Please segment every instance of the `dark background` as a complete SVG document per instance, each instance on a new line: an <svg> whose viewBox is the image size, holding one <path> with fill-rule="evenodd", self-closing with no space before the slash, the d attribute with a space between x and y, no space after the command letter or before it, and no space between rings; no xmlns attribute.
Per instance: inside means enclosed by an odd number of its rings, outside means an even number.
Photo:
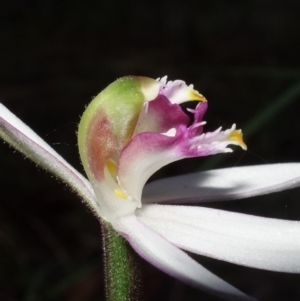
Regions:
<svg viewBox="0 0 300 301"><path fill-rule="evenodd" d="M168 74L170 79L182 79L192 84L209 99L209 111L205 117L208 131L220 126L229 127L234 123L244 130L248 151L236 150L233 154L219 155L218 159L202 158L182 161L165 168L156 177L211 168L240 165L300 161L299 131L300 69L300 38L300 1L207 1L32 1L1 1L0 9L0 100L32 128L82 173L76 142L77 125L86 104L103 88L118 77L130 74L142 75L155 78ZM26 301L51 300L83 301L104 300L100 230L97 220L70 190L7 146L0 145L0 166L1 193L0 214L0 300L9 301L21 300ZM263 300L300 300L300 275L269 272L242 267L198 256L199 261L214 272L247 293ZM279 218L300 220L299 189L253 199L210 205L228 210ZM142 260L144 300L216 300L216 298L193 289L167 276Z"/></svg>

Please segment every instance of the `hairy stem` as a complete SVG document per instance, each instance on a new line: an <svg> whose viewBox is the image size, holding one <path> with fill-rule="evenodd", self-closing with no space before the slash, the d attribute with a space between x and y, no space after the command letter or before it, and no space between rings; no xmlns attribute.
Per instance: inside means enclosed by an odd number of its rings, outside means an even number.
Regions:
<svg viewBox="0 0 300 301"><path fill-rule="evenodd" d="M136 301L141 300L140 287L141 289L141 277L139 277L138 265L139 259L137 255L131 248L124 238L115 231L109 223L102 221L101 223L104 258L106 293L107 301Z"/></svg>

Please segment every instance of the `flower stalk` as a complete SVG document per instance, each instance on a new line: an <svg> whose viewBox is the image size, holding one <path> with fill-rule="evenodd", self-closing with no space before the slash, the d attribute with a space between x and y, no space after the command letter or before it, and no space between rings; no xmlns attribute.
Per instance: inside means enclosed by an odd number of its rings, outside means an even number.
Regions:
<svg viewBox="0 0 300 301"><path fill-rule="evenodd" d="M106 295L107 301L136 301L140 300L141 292L140 293L141 283L141 279L138 267L139 259L136 254L131 248L124 238L117 233L109 223L104 221L101 222L102 238L103 254L105 279Z"/></svg>

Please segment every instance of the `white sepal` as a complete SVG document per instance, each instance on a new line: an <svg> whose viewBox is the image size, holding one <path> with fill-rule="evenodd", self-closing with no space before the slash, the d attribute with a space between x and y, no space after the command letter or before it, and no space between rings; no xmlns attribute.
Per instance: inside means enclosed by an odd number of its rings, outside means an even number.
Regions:
<svg viewBox="0 0 300 301"><path fill-rule="evenodd" d="M296 221L290 221L260 217L214 209L190 206L160 205L144 205L142 209L137 211L138 218L153 230L161 235L180 248L195 253L230 262L241 265L268 270L281 272L300 273L300 222Z"/></svg>
<svg viewBox="0 0 300 301"><path fill-rule="evenodd" d="M293 188L300 186L300 163L288 163L284 164L272 164L238 167L226 168L188 174L164 179L153 182L145 186L143 193L143 203L149 203L163 202L174 203L186 203L206 201L225 200L231 200L244 198L267 194Z"/></svg>
<svg viewBox="0 0 300 301"><path fill-rule="evenodd" d="M0 137L1 137L15 148L37 164L41 166L46 170L52 173L68 185L82 197L93 211L98 215L98 208L93 190L89 181L77 171L68 163L52 148L32 130L17 117L7 109L4 105L0 103Z"/></svg>
<svg viewBox="0 0 300 301"><path fill-rule="evenodd" d="M152 264L166 273L190 285L229 300L256 300L253 298L246 295L231 285L227 283L209 271L194 260L181 250L165 239L160 235L150 229L137 219L135 215L130 215L121 218L113 224L114 228L125 237L138 254Z"/></svg>

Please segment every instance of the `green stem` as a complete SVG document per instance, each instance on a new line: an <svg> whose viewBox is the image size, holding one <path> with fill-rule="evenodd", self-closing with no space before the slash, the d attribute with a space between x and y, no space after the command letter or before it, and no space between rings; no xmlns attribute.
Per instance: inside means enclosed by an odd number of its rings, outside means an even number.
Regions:
<svg viewBox="0 0 300 301"><path fill-rule="evenodd" d="M105 222L101 222L103 247L104 253L103 255L104 261L105 273L106 295L107 301L135 301L140 300L140 296L141 278L138 272L138 268L137 267L139 259L136 253L131 248L124 238L115 231L109 223Z"/></svg>

